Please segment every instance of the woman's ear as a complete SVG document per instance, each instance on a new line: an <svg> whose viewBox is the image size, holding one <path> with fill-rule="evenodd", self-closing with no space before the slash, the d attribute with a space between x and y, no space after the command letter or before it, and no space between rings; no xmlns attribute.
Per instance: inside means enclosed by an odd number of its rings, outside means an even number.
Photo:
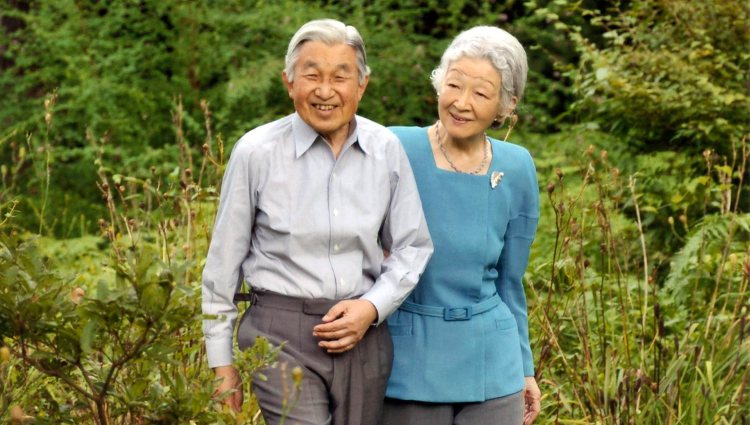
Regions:
<svg viewBox="0 0 750 425"><path fill-rule="evenodd" d="M498 129L502 127L507 119L512 117L514 113L517 106L518 100L517 96L513 96L508 104L503 108L499 108L498 112L496 117L492 123L490 128L494 129Z"/></svg>
<svg viewBox="0 0 750 425"><path fill-rule="evenodd" d="M505 107L498 114L496 121L501 123L507 118L512 115L517 106L518 102L518 97L513 96Z"/></svg>

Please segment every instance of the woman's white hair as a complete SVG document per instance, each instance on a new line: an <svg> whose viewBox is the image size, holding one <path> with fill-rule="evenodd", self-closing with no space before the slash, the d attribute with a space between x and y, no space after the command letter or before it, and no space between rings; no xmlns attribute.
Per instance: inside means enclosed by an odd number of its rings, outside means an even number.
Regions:
<svg viewBox="0 0 750 425"><path fill-rule="evenodd" d="M302 45L308 41L319 41L329 45L340 43L344 43L351 46L355 49L357 60L357 65L360 84L364 83L365 78L370 75L370 69L367 65L366 54L364 42L356 28L333 19L320 19L307 22L296 32L290 41L285 59L285 71L288 81L292 82L294 79L294 70L299 58L299 51Z"/></svg>
<svg viewBox="0 0 750 425"><path fill-rule="evenodd" d="M431 74L431 80L434 88L439 93L445 74L452 63L461 58L484 59L489 61L501 77L500 100L500 106L502 111L509 109L512 97L516 96L519 102L523 94L526 82L528 67L526 52L518 40L508 32L499 28L491 26L477 26L460 33L451 43L442 56L440 65Z"/></svg>

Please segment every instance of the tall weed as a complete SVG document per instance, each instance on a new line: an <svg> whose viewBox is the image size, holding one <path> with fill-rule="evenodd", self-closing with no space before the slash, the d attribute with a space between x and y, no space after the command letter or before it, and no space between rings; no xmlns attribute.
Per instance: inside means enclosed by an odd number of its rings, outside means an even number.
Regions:
<svg viewBox="0 0 750 425"><path fill-rule="evenodd" d="M540 153L540 173L550 177L542 222L554 223L554 231L546 234L541 227L528 275L532 328L537 330L533 350L539 354L537 376L544 393L541 423L657 424L745 424L749 418L750 340L748 336L748 280L750 276L750 215L738 209L748 155L746 138L739 147L733 168L725 170L729 178L707 171L706 216L687 225L683 248L671 256L668 267L654 263L651 257L665 253L653 251L643 222L659 211L642 210L643 195L639 186L639 172L626 177L612 164L606 149L586 148L578 167L557 167ZM582 131L569 137L596 138L598 134ZM727 209L725 200L730 192L732 201Z"/></svg>

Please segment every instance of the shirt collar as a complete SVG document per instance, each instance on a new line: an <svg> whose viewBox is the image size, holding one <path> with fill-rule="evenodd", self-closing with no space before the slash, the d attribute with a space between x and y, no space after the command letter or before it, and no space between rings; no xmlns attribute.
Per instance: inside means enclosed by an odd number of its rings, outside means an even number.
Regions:
<svg viewBox="0 0 750 425"><path fill-rule="evenodd" d="M294 113L292 120L292 132L295 145L295 157L298 158L306 152L320 136L315 130L302 120L298 113ZM348 146L357 145L366 154L370 153L368 143L360 138L357 130L359 121L357 116L355 115L350 122L350 133L342 149L342 153Z"/></svg>

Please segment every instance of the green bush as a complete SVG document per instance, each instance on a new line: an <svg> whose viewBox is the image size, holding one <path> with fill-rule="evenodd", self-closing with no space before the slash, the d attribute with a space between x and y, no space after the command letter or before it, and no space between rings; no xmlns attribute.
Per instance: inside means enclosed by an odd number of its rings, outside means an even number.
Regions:
<svg viewBox="0 0 750 425"><path fill-rule="evenodd" d="M747 29L750 10L744 2L733 0L706 2L671 1L667 2L636 1L630 2L577 2L561 0L546 2L533 13L540 19L544 19L571 42L578 54L578 63L566 69L576 99L565 118L578 125L615 136L621 146L616 147L623 175L634 175L639 191L640 209L650 213L644 218L643 226L657 269L656 277L662 281L669 272L670 257L680 249L695 224L708 214L747 210L749 197L746 185L738 184L747 178L746 167L739 165L749 136L750 105L746 83L750 80L750 54L746 48L750 41L750 33ZM738 192L722 197L709 192L725 191L728 185L736 185ZM637 213L631 200L625 203L627 213L632 217ZM744 204L733 205L730 199L744 199ZM708 182L715 179L722 185L711 187ZM529 8L543 2L526 2ZM615 152L611 145L605 148Z"/></svg>
<svg viewBox="0 0 750 425"><path fill-rule="evenodd" d="M217 182L222 164L207 155L194 173L187 166L165 175L155 173L149 180L111 172L99 156L97 174L108 217L99 221L100 235L65 241L48 240L29 235L13 224L14 202L5 203L0 210L6 218L0 222L0 346L8 352L12 364L3 359L0 368L0 420L6 420L21 411L39 424L124 424L131 423L170 424L256 423L257 405L250 399L239 414L225 410L219 402L224 395L214 395L214 373L207 367L201 329L199 276L209 237ZM261 367L272 366L278 349L260 340L252 350L236 355L241 369L246 376ZM182 157L183 164L192 164L192 158ZM242 389L249 394L249 381ZM201 178L207 189L197 185ZM44 382L44 386L31 386L36 382Z"/></svg>
<svg viewBox="0 0 750 425"><path fill-rule="evenodd" d="M442 8L438 3L411 0L343 3L322 1L314 3L289 0L274 2L227 0L209 3L146 0L138 2L85 3L68 0L56 2L16 2L0 11L3 24L0 31L0 120L4 135L15 134L0 153L3 163L18 161L18 147L26 145L29 154L38 153L43 159L32 166L17 169L17 189L38 197L21 205L23 226L59 236L72 236L94 231L96 222L103 213L96 192L89 189L96 183L94 141L107 140L106 160L128 165L119 171L135 175L148 175L151 166L175 168L174 154L177 136L171 123L178 103L183 104L181 128L190 148L199 153L208 117L212 130L231 144L248 130L292 112L292 106L280 79L288 39L301 24L313 18L334 17L359 27L367 43L373 75L368 91L361 104L359 113L386 124L429 124L436 118L436 99L428 77L450 39L464 29L477 24L500 25L517 34L530 50L539 44L545 54L531 55L530 90L523 107L526 128L555 129L555 115L564 111L569 95L552 63L565 63L573 57L555 42L552 29L518 2L479 3L463 0ZM41 105L54 92L57 102L44 109ZM47 186L47 164L52 178Z"/></svg>
<svg viewBox="0 0 750 425"><path fill-rule="evenodd" d="M750 9L745 2L737 0L701 2L681 1L655 2L642 0L621 4L613 3L606 10L581 7L579 2L555 1L556 7L574 11L586 17L592 25L601 29L601 39L585 36L578 25L572 25L550 9L538 9L536 13L549 19L559 30L568 32L580 55L579 68L569 73L577 98L573 106L585 120L596 122L604 129L624 136L632 148L644 151L689 150L695 155L708 148L728 156L747 134L750 111L747 83L750 78L750 33L746 24L750 19Z"/></svg>

